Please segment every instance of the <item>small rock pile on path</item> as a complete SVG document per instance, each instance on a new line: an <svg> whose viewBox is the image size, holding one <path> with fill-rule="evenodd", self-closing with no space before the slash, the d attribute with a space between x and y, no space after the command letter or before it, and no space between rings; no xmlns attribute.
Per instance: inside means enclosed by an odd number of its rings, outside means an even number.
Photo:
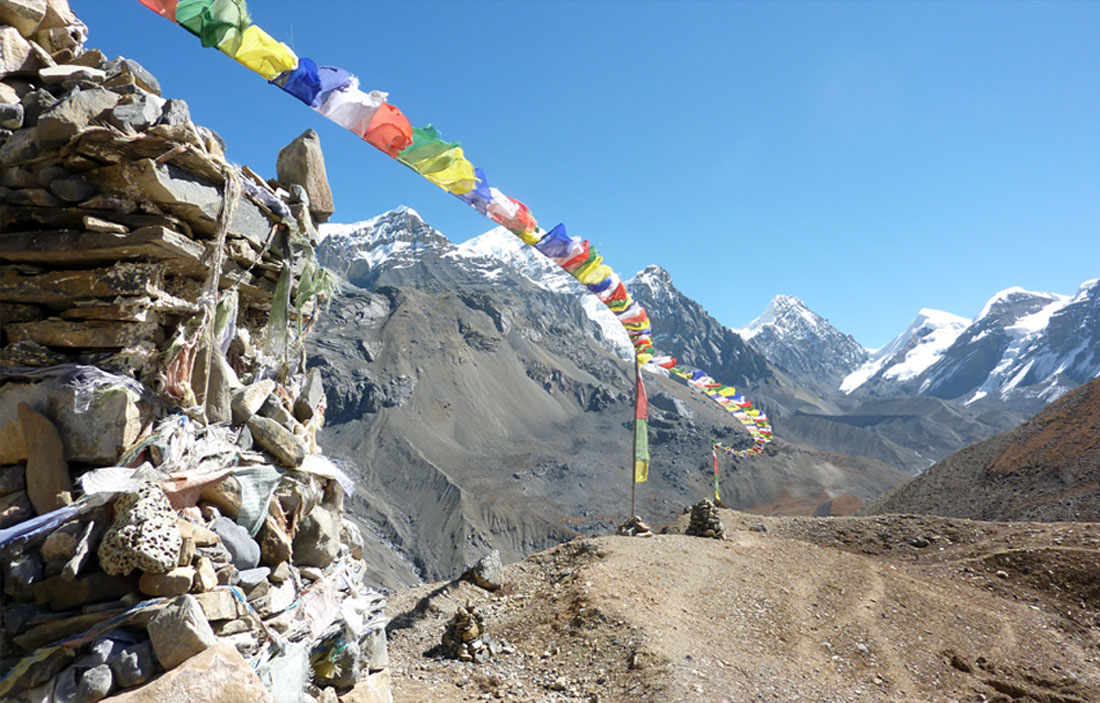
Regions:
<svg viewBox="0 0 1100 703"><path fill-rule="evenodd" d="M635 515L617 528L617 534L621 536L625 536L648 537L653 535L651 528L648 524L641 520L639 516Z"/></svg>
<svg viewBox="0 0 1100 703"><path fill-rule="evenodd" d="M465 606L459 606L454 616L448 624L442 638L444 655L449 658L467 662L483 662L496 654L496 646L486 628L483 616L475 608L472 603L468 602Z"/></svg>
<svg viewBox="0 0 1100 703"><path fill-rule="evenodd" d="M130 58L109 58L83 44L88 31L63 0L0 0L0 563L3 626L0 630L0 701L294 701L331 700L355 686L357 702L389 699L383 598L364 583L363 537L342 513L350 482L315 445L326 407L321 375L305 368L305 339L329 289L329 278L313 261L316 227L333 209L317 135L307 131L279 154L278 180L266 180L225 160L225 146L214 132L192 123L184 101L163 98L156 78Z"/></svg>
<svg viewBox="0 0 1100 703"><path fill-rule="evenodd" d="M725 529L720 519L719 509L710 499L704 499L691 507L690 522L685 534L696 536L719 539L723 539L725 535Z"/></svg>

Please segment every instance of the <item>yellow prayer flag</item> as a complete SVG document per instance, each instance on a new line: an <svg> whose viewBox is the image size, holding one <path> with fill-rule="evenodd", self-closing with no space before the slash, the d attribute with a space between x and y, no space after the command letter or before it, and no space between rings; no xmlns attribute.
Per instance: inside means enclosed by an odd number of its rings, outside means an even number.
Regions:
<svg viewBox="0 0 1100 703"><path fill-rule="evenodd" d="M612 269L608 266L603 264L599 264L589 269L582 275L575 276L579 282L585 285L590 285L601 282L605 279L612 273Z"/></svg>
<svg viewBox="0 0 1100 703"><path fill-rule="evenodd" d="M256 25L250 25L244 30L239 48L233 58L250 69L271 80L285 71L293 71L298 66L298 58L290 48L273 38Z"/></svg>
<svg viewBox="0 0 1100 703"><path fill-rule="evenodd" d="M637 483L641 483L648 480L649 461L636 461L634 469L634 481Z"/></svg>
<svg viewBox="0 0 1100 703"><path fill-rule="evenodd" d="M454 147L451 154L451 161L445 168L429 173L422 174L431 182L452 193L461 195L471 191L476 187L477 181L473 164L465 158L461 147Z"/></svg>

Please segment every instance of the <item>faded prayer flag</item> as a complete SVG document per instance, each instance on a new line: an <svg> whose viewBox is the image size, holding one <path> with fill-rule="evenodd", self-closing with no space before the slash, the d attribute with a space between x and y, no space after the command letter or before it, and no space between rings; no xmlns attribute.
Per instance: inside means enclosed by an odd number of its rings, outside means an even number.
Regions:
<svg viewBox="0 0 1100 703"><path fill-rule="evenodd" d="M719 478L718 463L717 450L716 452L717 445L712 445L713 468L715 485L715 493L716 501L720 501L719 486Z"/></svg>
<svg viewBox="0 0 1100 703"><path fill-rule="evenodd" d="M637 381L635 415L635 445L634 468L634 482L639 483L647 481L648 477L649 462L647 421L648 417L648 400L640 371L637 371Z"/></svg>

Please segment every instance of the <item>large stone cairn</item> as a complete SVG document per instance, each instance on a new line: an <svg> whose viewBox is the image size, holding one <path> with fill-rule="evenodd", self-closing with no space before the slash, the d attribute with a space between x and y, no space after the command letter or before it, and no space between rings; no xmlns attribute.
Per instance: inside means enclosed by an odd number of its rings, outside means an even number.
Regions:
<svg viewBox="0 0 1100 703"><path fill-rule="evenodd" d="M718 507L708 499L704 499L692 506L689 525L686 534L691 535L719 539L723 539L725 535L725 529L720 520Z"/></svg>
<svg viewBox="0 0 1100 703"><path fill-rule="evenodd" d="M344 489L315 443L326 405L320 373L306 370L297 316L306 330L319 308L315 298L299 310L292 302L316 241L314 219L332 212L317 136L307 132L288 148L276 182L229 163L219 135L191 122L186 102L162 97L158 81L137 62L83 47L88 31L63 0L0 0L0 531L0 607L0 701L97 701L120 691L147 686L144 700L269 700L271 681L296 671L302 691L321 697L314 682L330 682L311 668L310 652L340 641L340 687L388 681L383 598L364 584L363 536L343 515ZM274 300L279 279L290 279L286 299ZM48 514L56 518L40 527L31 519Z"/></svg>
<svg viewBox="0 0 1100 703"><path fill-rule="evenodd" d="M485 626L484 618L468 601L465 606L459 606L454 616L448 623L442 637L443 653L449 658L467 662L484 662L495 654L496 646Z"/></svg>

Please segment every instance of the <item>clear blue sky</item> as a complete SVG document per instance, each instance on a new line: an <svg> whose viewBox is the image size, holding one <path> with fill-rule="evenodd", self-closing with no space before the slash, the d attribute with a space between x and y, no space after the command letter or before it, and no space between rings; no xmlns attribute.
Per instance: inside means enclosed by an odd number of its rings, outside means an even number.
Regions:
<svg viewBox="0 0 1100 703"><path fill-rule="evenodd" d="M1100 3L488 2L254 1L252 20L301 55L357 73L365 89L384 89L416 126L431 123L462 146L495 186L527 203L545 228L564 221L570 233L590 238L624 278L652 262L668 268L678 286L729 326L744 326L778 293L795 295L867 347L880 346L904 329L922 306L973 316L993 293L1013 285L1070 294L1100 269ZM90 46L137 59L159 77L166 96L187 99L195 120L218 131L228 141L230 159L273 177L277 150L308 127L320 132L340 222L357 221L406 203L456 242L490 229L491 222L227 58L132 0L70 0L90 28Z"/></svg>

